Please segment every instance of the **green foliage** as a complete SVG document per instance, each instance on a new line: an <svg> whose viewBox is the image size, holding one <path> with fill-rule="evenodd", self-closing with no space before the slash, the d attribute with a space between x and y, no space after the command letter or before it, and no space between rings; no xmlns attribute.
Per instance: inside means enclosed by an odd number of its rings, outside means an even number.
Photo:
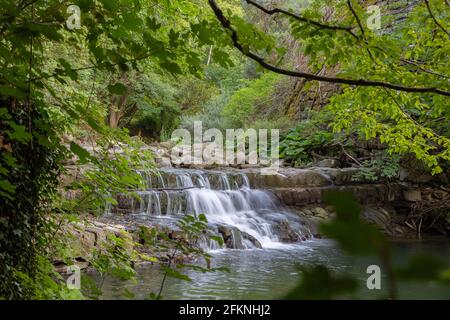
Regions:
<svg viewBox="0 0 450 320"><path fill-rule="evenodd" d="M294 121L289 118L286 116L280 116L279 118L267 120L265 119L258 119L253 122L250 126L252 128L256 130L265 129L267 130L276 129L280 130L280 134L286 134L286 133L293 125Z"/></svg>
<svg viewBox="0 0 450 320"><path fill-rule="evenodd" d="M233 67L225 68L214 62L207 67L205 71L205 78L201 80L214 88L212 90L215 94L206 99L191 111L187 109L188 115L183 115L181 127L192 131L193 127L194 121L202 121L203 129L216 128L223 130L233 127L232 119L224 115L224 108L229 103L230 99L237 91L250 85L253 80L257 79L258 75L254 69L254 64L245 63L236 59ZM187 95L184 90L179 94Z"/></svg>
<svg viewBox="0 0 450 320"><path fill-rule="evenodd" d="M161 267L164 272L164 276L158 293L153 292L149 294L149 298L158 300L163 298L162 294L167 277L170 277L185 281L192 281L186 274L182 273L182 269L190 269L199 272L206 272L229 271L225 268L211 268L211 256L202 249L199 245L199 241L203 240L209 242L210 240L217 241L219 245L223 245L223 239L220 237L211 236L208 232L207 220L204 214L197 215L199 216L187 215L182 217L177 223L179 230L176 237L167 233L167 230L159 230L155 228L150 229L146 228L141 228L140 238L143 240L145 247L151 250L154 256L159 257L158 261ZM205 263L205 268L198 263L194 264L187 263L190 261L197 261L202 259Z"/></svg>
<svg viewBox="0 0 450 320"><path fill-rule="evenodd" d="M362 166L358 172L352 176L352 181L367 182L372 182L379 181L383 179L387 181L393 180L399 177L400 165L400 157L395 155L391 156L382 151L371 160L363 161Z"/></svg>
<svg viewBox="0 0 450 320"><path fill-rule="evenodd" d="M102 246L94 252L94 256L91 262L92 266L98 271L103 279L107 276L111 276L123 280L127 280L134 279L136 273L132 264L132 251L129 249L132 243L128 243L125 238L109 235L108 238ZM89 293L87 292L88 295L93 292L91 288ZM96 292L101 293L101 288Z"/></svg>
<svg viewBox="0 0 450 320"><path fill-rule="evenodd" d="M133 105L135 110L124 117L121 126L130 128L131 132L135 134L139 133L144 136L159 139L162 134L173 131L178 126L181 113L177 97L179 93L173 83L166 80L160 75L149 73L144 74L133 80L133 90L130 95L129 100L129 104Z"/></svg>
<svg viewBox="0 0 450 320"><path fill-rule="evenodd" d="M181 79L181 82L178 87L177 98L177 102L180 106L180 109L190 114L194 114L199 112L204 104L209 102L215 96L219 94L218 88L208 80L205 75L205 79L194 78L190 78Z"/></svg>
<svg viewBox="0 0 450 320"><path fill-rule="evenodd" d="M138 143L129 139L127 130L110 130L103 125L107 119L113 124L157 138L165 135L178 125L181 114L190 114L204 108L208 125L248 126L261 118L266 104L271 106L280 77L269 73L259 76L253 64L244 64L230 53L231 40L212 15L205 1L195 0L160 1L156 4L141 0L18 1L0 0L0 298L16 299L76 297L80 292L66 292L48 260L55 245L52 241L54 227L47 219L56 212L98 212L106 201L114 202L113 195L120 193L131 194L143 182L134 169L152 169L152 162L148 155L138 151ZM449 46L448 35L438 27L422 3L391 32L359 31L356 39L347 32L325 30L299 20L289 20L291 38L299 44L312 72L319 72L325 67L339 67L339 76L386 81L407 86L434 86L448 90ZM377 137L388 146L390 154L412 153L436 173L441 172L450 158L448 129L449 101L442 96L427 94L410 94L376 88L344 87L342 92L331 100L328 109L337 117L330 127L337 133L357 131L364 140ZM254 28L237 2L222 3L237 30L245 52L251 50L268 55L279 64L290 64L284 60L285 50L276 41L284 37ZM324 130L306 136L293 132L283 147L284 156L297 165L309 161L307 151L324 146L333 138ZM83 197L73 202L55 202L60 173L64 171L63 160L72 157L89 168L80 183L66 187L82 191ZM355 17L348 10L344 1L319 1L303 5L302 15L320 21L322 9L332 5L334 10L326 23L355 25ZM128 257L123 254L121 240L112 239L111 252L98 254L98 269L118 275L132 276ZM82 13L81 29L66 29L67 5L78 4ZM180 224L192 238L204 230L204 218L198 217ZM431 0L431 5L444 27L448 30L449 10L443 1ZM185 247L183 241L173 241L171 249L182 254L206 257L198 249ZM355 220L352 224L329 226L327 231L337 237L345 236L341 229L349 231L359 223ZM203 82L189 92L194 77L202 78L202 69L211 61L205 79L214 83L215 89ZM377 239L376 233L367 229L357 236L362 242ZM167 275L183 277L170 264L165 266ZM367 18L363 8L353 0L357 14ZM394 175L395 167L380 173L388 178ZM92 151L82 147L86 141L92 142ZM283 117L273 117L272 126ZM368 168L380 165L369 163Z"/></svg>
<svg viewBox="0 0 450 320"><path fill-rule="evenodd" d="M338 148L330 146L332 144L338 139L338 136L326 130L321 129L314 121L304 121L294 128L289 130L282 138L280 145L280 157L286 160L286 161L294 166L303 166L311 163L314 153L320 154L325 148L326 152L326 155L331 156L336 155Z"/></svg>
<svg viewBox="0 0 450 320"><path fill-rule="evenodd" d="M383 12L381 30L372 29L366 24L370 17L365 2L332 0L321 0L303 3L301 11L296 4L285 3L284 7L300 13L302 19L296 19L280 13L276 24L262 23L252 25L241 21L240 17L230 12L225 13L231 23L231 29L235 30L243 53L250 52L264 58L265 62L281 68L295 71L298 61L297 47L307 62L307 66L301 68L302 72L308 70L312 74L322 74L325 69L339 78L356 80L360 79L404 86L406 90L394 90L387 87L368 87L343 85L341 93L333 96L327 108L334 118L329 127L338 133L350 133L357 132L362 139L371 140L376 137L387 146L390 153L399 155L412 154L425 163L433 174L441 173L450 159L450 145L448 133L449 98L441 94L408 92L408 88L437 88L448 93L450 89L448 79L450 43L448 39L450 9L446 1L432 0L428 2L435 17L430 14L425 1L409 5L402 3L409 10L405 19L398 19L392 7L385 5L381 8ZM309 21L324 21L324 12L330 12L326 18L326 25L338 28L328 28ZM280 48L285 43L293 43L290 54L285 54ZM280 36L279 26L289 24L288 30L284 30L286 36ZM251 11L262 12L250 5Z"/></svg>
<svg viewBox="0 0 450 320"><path fill-rule="evenodd" d="M146 89L131 89L118 80L118 76L148 66L160 73L175 75L188 72L193 75L200 75L204 56L203 45L216 45L214 34L220 31L216 24L211 24L211 15L204 15L205 3L198 1L162 1L156 6L145 1L137 0L99 1L95 0L67 1L31 1L27 3L5 0L0 0L0 148L0 208L1 212L0 249L0 297L12 299L25 299L46 297L37 294L35 288L52 287L52 283L40 275L47 272L37 258L45 255L50 240L44 216L52 214L59 175L63 168L61 159L76 156L81 164L93 164L94 168L86 174L87 180L80 185L91 204L105 200L105 193L129 189L140 182L132 173L134 160L144 162L149 159L124 147L123 153L108 154L110 142L117 146L119 139L130 146L125 134L108 132L102 125L107 114L111 113L110 102L117 99L125 101L130 92L137 93L133 98L142 101L138 94ZM73 30L66 29L67 7L73 3L81 8L81 28ZM98 141L101 150L97 152L95 144L91 154L76 141L69 138L69 146L64 144L67 132ZM213 57L225 65L232 64L223 50L216 46ZM177 124L167 121L159 131L168 130ZM201 34L202 28L208 28L206 34ZM142 111L146 106L139 106Z"/></svg>
<svg viewBox="0 0 450 320"><path fill-rule="evenodd" d="M98 138L96 146L92 155L87 151L79 147L81 156L89 155L89 167L81 178L65 188L68 190L78 190L82 192L77 208L80 213L90 213L97 214L104 213L104 207L106 203L116 204L115 196L119 194L126 195L134 195L134 190L138 190L144 188L146 182L139 173L140 170L154 170L154 164L152 156L150 152L141 150L142 143L138 140L129 138L126 131L123 132L116 130L107 135L106 134ZM85 163L86 157L80 157L78 162Z"/></svg>
<svg viewBox="0 0 450 320"><path fill-rule="evenodd" d="M0 209L1 213L0 220L1 229L0 238L0 296L15 299L23 297L31 298L36 295L35 287L26 285L41 274L40 270L36 268L38 256L36 253L43 250L43 243L45 236L42 232L45 227L42 218L49 208L43 200L53 196L60 170L59 162L65 153L64 149L56 143L60 132L58 126L52 126L47 110L43 108L18 106L22 111L17 112L10 104L0 120L3 148L0 157ZM2 100L3 105L8 105L6 100ZM29 115L32 120L28 123ZM20 279L15 279L18 274ZM26 278L26 283L21 281Z"/></svg>
<svg viewBox="0 0 450 320"><path fill-rule="evenodd" d="M204 129L206 130L210 128L217 128L223 130L230 128L230 124L227 118L222 117L223 108L227 101L228 101L228 97L224 94L220 94L212 99L211 101L205 104L201 113L194 115L183 117L182 122L180 126L185 129L193 131L195 121L201 121Z"/></svg>
<svg viewBox="0 0 450 320"><path fill-rule="evenodd" d="M330 192L324 196L324 200L329 204L333 206L336 213L336 221L321 224L320 229L323 234L331 238L336 239L344 250L356 255L362 255L382 253L386 253L388 249L388 244L387 240L375 226L365 223L360 217L362 210L358 203L353 198L351 194L345 194L337 192Z"/></svg>
<svg viewBox="0 0 450 320"><path fill-rule="evenodd" d="M69 289L66 285L65 279L57 272L55 272L53 266L46 256L36 256L37 265L35 279L29 277L29 274L15 270L11 273L17 283L21 284L21 287L31 291L33 299L46 300L80 300L84 299L83 293L76 289Z"/></svg>
<svg viewBox="0 0 450 320"><path fill-rule="evenodd" d="M246 62L241 59L236 58L233 67L225 68L215 63L213 63L205 69L205 80L214 84L220 90L223 95L229 96L238 90L248 85L250 80L258 78L258 74L255 69L255 64L248 62Z"/></svg>
<svg viewBox="0 0 450 320"><path fill-rule="evenodd" d="M445 136L441 136L425 126L428 119L421 125L412 116L407 114L403 109L399 108L388 92L376 92L371 89L353 89L333 98L329 107L331 112L335 112L337 116L336 120L331 126L336 133L344 129L348 131L355 130L360 133L362 138L369 140L379 136L382 143L386 144L391 154L413 154L418 159L422 161L435 173L442 173L442 165L449 160L449 139ZM427 113L430 106L422 98L399 93L396 98L406 107L414 105ZM349 113L343 107L351 101L354 107L353 112Z"/></svg>
<svg viewBox="0 0 450 320"><path fill-rule="evenodd" d="M273 73L265 73L258 79L250 83L250 85L239 90L235 93L231 97L228 103L224 108L223 115L231 120L231 125L236 128L243 127L248 127L255 115L255 112L265 104L269 102L275 86L280 80L280 76Z"/></svg>

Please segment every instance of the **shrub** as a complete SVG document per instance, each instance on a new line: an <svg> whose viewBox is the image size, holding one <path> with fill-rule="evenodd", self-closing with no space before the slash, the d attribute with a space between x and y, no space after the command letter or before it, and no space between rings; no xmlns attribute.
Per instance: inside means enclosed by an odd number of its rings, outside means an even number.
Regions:
<svg viewBox="0 0 450 320"><path fill-rule="evenodd" d="M337 148L328 146L334 139L338 138L336 135L319 127L311 121L306 121L301 123L296 127L289 130L287 134L282 139L280 143L280 157L284 159L289 163L295 166L302 166L306 165L312 161L313 153L322 153L324 150L327 155L331 155L337 153Z"/></svg>

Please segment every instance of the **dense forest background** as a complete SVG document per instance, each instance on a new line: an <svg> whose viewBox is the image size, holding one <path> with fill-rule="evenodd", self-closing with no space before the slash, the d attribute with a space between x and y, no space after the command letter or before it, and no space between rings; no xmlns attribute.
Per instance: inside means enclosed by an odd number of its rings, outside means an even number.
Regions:
<svg viewBox="0 0 450 320"><path fill-rule="evenodd" d="M78 214L99 213L111 194L123 192L140 183L134 168L152 167L151 155L139 150L143 143L166 142L175 128L193 129L193 121L202 121L204 129L250 128L281 129L281 155L286 165L304 167L323 159L335 159L341 167L357 166L364 169L359 179L369 181L381 178L387 182L398 177L404 168L435 176L447 173L450 157L450 58L450 4L446 1L321 1L230 1L176 0L172 1L110 0L0 0L0 196L1 296L5 298L61 298L68 293L58 286L48 257L58 251L65 252L64 244L56 236L60 220L51 218L58 214L70 220ZM61 196L61 182L67 158L99 169L88 172L84 180L70 187L85 195L74 202ZM381 28L372 29L365 23L372 18L367 5L379 5L381 9ZM67 8L74 4L80 8L81 21ZM124 153L111 155L111 146L122 146Z"/></svg>

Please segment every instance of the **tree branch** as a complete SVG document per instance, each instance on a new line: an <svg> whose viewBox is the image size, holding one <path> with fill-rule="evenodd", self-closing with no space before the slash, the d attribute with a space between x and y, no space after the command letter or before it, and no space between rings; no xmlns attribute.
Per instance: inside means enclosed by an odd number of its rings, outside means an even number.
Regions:
<svg viewBox="0 0 450 320"><path fill-rule="evenodd" d="M360 19L353 7L351 0L347 0L347 3L350 10L352 14L356 20L360 30L364 38L365 38L365 31L362 24Z"/></svg>
<svg viewBox="0 0 450 320"><path fill-rule="evenodd" d="M347 32L353 36L354 38L359 39L359 37L352 31L353 27L349 26L341 26L325 24L314 20L309 19L286 10L278 8L268 9L252 0L246 0L247 3L255 7L269 15L279 14L283 14L300 21L308 23L320 28L334 30L341 30Z"/></svg>
<svg viewBox="0 0 450 320"><path fill-rule="evenodd" d="M248 4L252 5L265 13L271 15L277 14L278 13L287 15L291 17L300 21L310 23L318 27L327 29L336 30L342 30L350 33L355 39L360 40L360 37L352 31L353 27L349 26L336 26L323 24L306 18L285 10L277 8L269 9L266 8L252 0L245 0ZM369 44L365 36L365 31L363 27L362 23L359 17L354 9L352 5L351 0L348 0L348 6L353 15L357 22L360 30L363 36L365 44L367 45ZM439 77L446 78L450 78L450 77L445 75L434 72L430 70L425 69L421 67L416 63L407 60L401 59L402 62L415 65L418 69L422 71ZM375 61L374 57L369 47L366 48L366 49L372 60ZM382 48L374 46L373 48L385 53L387 52Z"/></svg>
<svg viewBox="0 0 450 320"><path fill-rule="evenodd" d="M405 64L414 66L418 69L413 72L417 72L417 70L442 78L450 79L450 76L440 73L424 68L417 62L402 58L399 60Z"/></svg>
<svg viewBox="0 0 450 320"><path fill-rule="evenodd" d="M3 26L0 29L0 36L2 36L6 30L8 26L9 26L16 20L17 16L18 15L14 15L10 17L12 18L11 19L8 23L8 21L4 22ZM39 0L31 0L31 1L27 3L19 4L18 8L17 9L22 11L24 10L31 5L32 5ZM7 20L6 18L5 20Z"/></svg>
<svg viewBox="0 0 450 320"><path fill-rule="evenodd" d="M210 6L219 22L221 23L222 27L230 32L230 36L234 47L238 49L241 53L260 64L264 68L273 72L289 76L302 78L310 80L341 84L353 85L367 87L382 87L400 91L416 93L433 93L446 96L450 96L450 92L433 87L409 87L385 82L372 80L358 79L347 79L343 78L322 76L304 72L289 70L277 67L265 61L265 59L252 52L245 49L239 41L238 35L231 25L230 21L224 16L222 11L218 6L215 0L208 0Z"/></svg>
<svg viewBox="0 0 450 320"><path fill-rule="evenodd" d="M450 37L450 32L448 31L441 25L432 12L430 5L428 0L424 0L425 3L428 11L430 15L434 21L437 26L442 30Z"/></svg>
<svg viewBox="0 0 450 320"><path fill-rule="evenodd" d="M356 20L360 30L365 43L366 43L367 46L369 43L366 37L365 31L360 19L353 7L351 0L347 0L347 4L349 8L349 9ZM369 48L367 47L366 49L371 59L375 62L375 60Z"/></svg>
<svg viewBox="0 0 450 320"><path fill-rule="evenodd" d="M30 2L26 3L25 3L19 7L21 8L19 9L23 10L27 8L28 6L32 5L39 0L31 0Z"/></svg>
<svg viewBox="0 0 450 320"><path fill-rule="evenodd" d="M95 69L93 70L109 67L113 67L118 65L123 62L119 62L121 63L106 63L95 65L93 65L70 69L71 72L76 72ZM68 75L60 72L55 72L55 73L44 76L33 78L32 77L31 82L33 82L52 78L60 75L64 76ZM125 61L127 62L135 62L146 59L152 55L152 53L145 53L147 54L131 59Z"/></svg>

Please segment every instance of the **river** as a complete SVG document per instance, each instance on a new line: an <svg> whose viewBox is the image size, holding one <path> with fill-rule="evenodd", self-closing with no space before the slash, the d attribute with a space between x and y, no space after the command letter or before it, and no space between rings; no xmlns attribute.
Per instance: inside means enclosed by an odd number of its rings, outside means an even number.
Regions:
<svg viewBox="0 0 450 320"><path fill-rule="evenodd" d="M378 299L386 297L386 285L383 280L381 290L368 290L366 286L367 266L379 263L373 258L356 258L345 255L332 240L311 238L311 233L304 225L301 219L278 202L268 191L252 189L246 174L231 172L168 169L158 174L142 172L148 183L147 189L141 191L141 201L131 201L128 217L151 221L173 221L186 214L205 214L213 230L217 231L218 226L227 227L234 238L226 248L218 248L207 243L205 248L212 256L212 267L227 267L229 272L209 272L205 273L189 270L183 270L193 281L185 281L168 277L162 295L167 299L273 299L282 298L298 283L300 275L299 266L324 265L336 272L347 272L353 274L358 280L360 289L356 294L342 298ZM137 267L137 282L125 282L107 277L102 284L103 299L123 299L124 289L132 293L136 299L145 299L149 294L159 292L164 272L150 265ZM450 243L446 241L435 241L429 242L409 241L393 243L394 263L398 266L404 265L411 256L418 253L432 254L445 259L450 266ZM431 283L413 283L402 283L399 289L399 298L410 299L450 299L450 289ZM288 223L301 239L309 239L293 244L283 243L279 226ZM98 275L92 274L93 278L100 282Z"/></svg>
<svg viewBox="0 0 450 320"><path fill-rule="evenodd" d="M163 291L163 298L168 299L274 299L281 298L293 288L299 280L299 273L298 266L322 264L337 272L349 272L359 279L360 289L355 295L342 298L373 299L381 299L386 297L386 285L383 277L381 290L367 290L366 285L367 276L366 271L367 266L376 263L375 259L350 257L342 253L331 240L317 239L298 244L272 249L226 250L213 251L213 267L228 267L230 272L219 272L203 273L185 270L186 274L191 278L191 282L168 278ZM123 290L126 289L135 294L134 299L145 299L150 292L158 292L161 283L163 274L161 270L148 265L137 268L138 276L137 283L108 278L103 283L103 299L124 299ZM450 247L448 242L434 241L430 242L399 242L393 244L394 250L395 264L399 266L404 265L413 254L422 253L432 254L445 259L450 263ZM399 299L450 299L450 288L427 282L409 282L400 284L399 293Z"/></svg>

